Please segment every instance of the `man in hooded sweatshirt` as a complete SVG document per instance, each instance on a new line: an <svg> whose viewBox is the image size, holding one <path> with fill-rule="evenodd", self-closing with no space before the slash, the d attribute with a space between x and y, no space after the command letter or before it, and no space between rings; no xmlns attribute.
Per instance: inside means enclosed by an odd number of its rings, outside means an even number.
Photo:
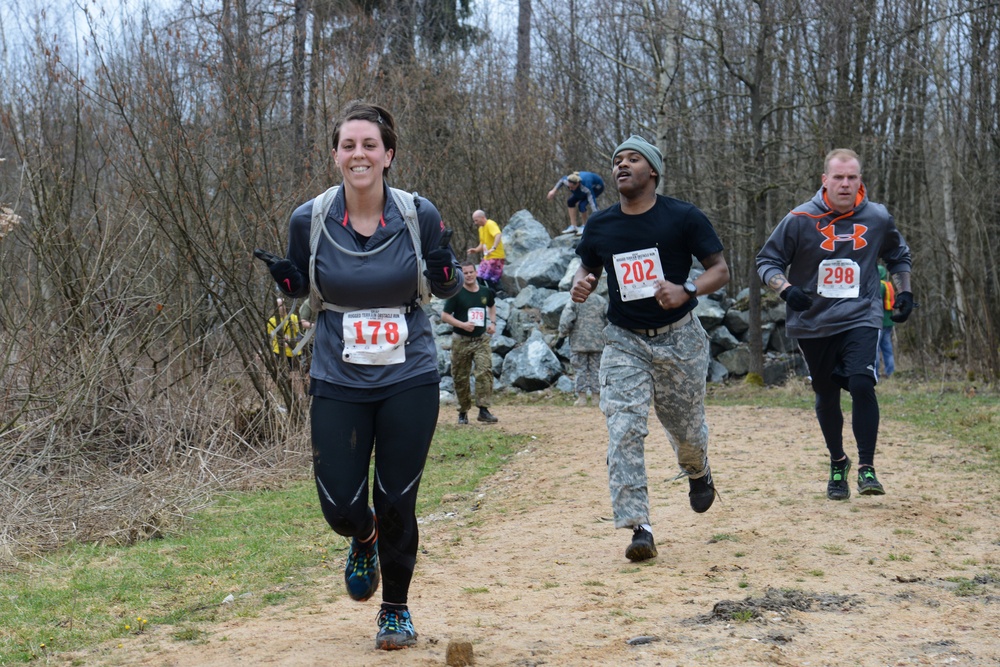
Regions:
<svg viewBox="0 0 1000 667"><path fill-rule="evenodd" d="M886 207L869 200L861 177L861 160L854 150L839 148L826 155L821 187L812 199L791 211L778 225L756 257L759 278L786 302L786 332L798 343L808 367L815 396L815 412L831 459L827 495L830 500L847 500L851 494L847 476L852 464L843 447L844 418L840 405L841 391L849 391L852 401L852 431L857 444L858 464L857 488L861 495L882 495L886 492L875 474L874 461L880 413L875 388L877 381L877 352L883 314L878 265L880 258L893 276L896 292L893 322L904 322L915 307L910 282L911 252Z"/></svg>

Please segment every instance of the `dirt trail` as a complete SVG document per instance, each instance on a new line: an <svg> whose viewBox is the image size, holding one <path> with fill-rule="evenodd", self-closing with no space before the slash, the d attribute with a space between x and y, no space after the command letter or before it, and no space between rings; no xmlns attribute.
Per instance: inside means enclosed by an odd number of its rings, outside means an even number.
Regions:
<svg viewBox="0 0 1000 667"><path fill-rule="evenodd" d="M1000 605L998 508L1000 481L986 476L951 446L883 418L877 464L888 495L832 502L825 499L825 451L810 411L748 408L709 408L712 470L722 498L702 516L688 509L686 480L670 482L677 465L660 427L652 420L646 449L658 559L632 565L623 555L630 534L612 529L605 471L605 426L598 408L497 407L500 425L492 427L536 437L475 497L456 499L447 507L455 516L425 521L410 604L420 639L416 648L386 654L373 648L377 602L354 603L344 594L339 569L316 584L324 589L315 604L270 610L205 628L208 640L197 644L177 641L155 629L122 648L96 650L84 656L84 664L165 666L313 666L444 665L449 640L472 640L477 665L552 666L587 665L1000 665ZM453 420L454 412L444 409L441 420Z"/></svg>

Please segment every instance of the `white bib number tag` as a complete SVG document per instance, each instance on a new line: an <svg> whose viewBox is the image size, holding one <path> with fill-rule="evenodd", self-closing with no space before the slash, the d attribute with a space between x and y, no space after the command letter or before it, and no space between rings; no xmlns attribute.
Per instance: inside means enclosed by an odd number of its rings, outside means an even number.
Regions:
<svg viewBox="0 0 1000 667"><path fill-rule="evenodd" d="M343 322L344 345L343 360L348 363L363 365L386 365L399 364L405 362L405 345L408 335L404 311L400 308L375 308L344 313Z"/></svg>
<svg viewBox="0 0 1000 667"><path fill-rule="evenodd" d="M472 323L477 327L485 326L485 322L486 312L484 308L471 308L467 311L468 321Z"/></svg>
<svg viewBox="0 0 1000 667"><path fill-rule="evenodd" d="M827 298L857 298L860 293L860 266L851 259L829 259L821 262L819 266L817 289L817 294Z"/></svg>
<svg viewBox="0 0 1000 667"><path fill-rule="evenodd" d="M662 278L663 273L658 251L654 248L613 255L614 266L617 279L621 292L622 301L629 301L653 297L657 288L657 281Z"/></svg>

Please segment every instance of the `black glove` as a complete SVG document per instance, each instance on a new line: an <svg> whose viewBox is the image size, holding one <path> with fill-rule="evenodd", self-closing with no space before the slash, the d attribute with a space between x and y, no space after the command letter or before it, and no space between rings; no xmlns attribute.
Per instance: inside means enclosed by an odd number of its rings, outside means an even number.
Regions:
<svg viewBox="0 0 1000 667"><path fill-rule="evenodd" d="M458 279L458 272L451 251L443 248L436 248L428 252L425 258L426 264L426 268L424 274L430 281L443 287L453 286Z"/></svg>
<svg viewBox="0 0 1000 667"><path fill-rule="evenodd" d="M900 323L905 322L913 311L914 305L913 296L911 292L901 292L896 295L893 309L894 313L890 318L893 322Z"/></svg>
<svg viewBox="0 0 1000 667"><path fill-rule="evenodd" d="M296 266L288 259L280 258L268 263L269 270L273 278L278 285L281 291L290 296L294 296L299 294L306 283L305 278Z"/></svg>
<svg viewBox="0 0 1000 667"><path fill-rule="evenodd" d="M813 299L807 293L797 286L790 286L781 292L779 296L783 299L792 310L800 312L809 310L813 303Z"/></svg>

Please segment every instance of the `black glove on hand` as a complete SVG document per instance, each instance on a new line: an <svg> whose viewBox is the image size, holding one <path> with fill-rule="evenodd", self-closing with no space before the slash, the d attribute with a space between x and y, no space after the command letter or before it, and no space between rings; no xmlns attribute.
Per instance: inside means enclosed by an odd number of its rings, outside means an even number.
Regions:
<svg viewBox="0 0 1000 667"><path fill-rule="evenodd" d="M779 295L788 305L792 310L800 312L809 310L813 302L812 297L805 293L802 289L797 286L791 286L782 291Z"/></svg>
<svg viewBox="0 0 1000 667"><path fill-rule="evenodd" d="M438 248L428 252L425 258L426 264L424 275L432 282L445 287L452 285L457 281L459 272L456 268L451 252L448 249Z"/></svg>
<svg viewBox="0 0 1000 667"><path fill-rule="evenodd" d="M912 292L901 292L896 295L893 311L894 311L890 318L893 322L900 323L905 322L911 314L914 307L914 302Z"/></svg>
<svg viewBox="0 0 1000 667"><path fill-rule="evenodd" d="M294 296L300 293L305 284L305 280L302 274L296 266L289 259L280 259L268 265L268 268L273 278L277 283L280 289L289 296Z"/></svg>

